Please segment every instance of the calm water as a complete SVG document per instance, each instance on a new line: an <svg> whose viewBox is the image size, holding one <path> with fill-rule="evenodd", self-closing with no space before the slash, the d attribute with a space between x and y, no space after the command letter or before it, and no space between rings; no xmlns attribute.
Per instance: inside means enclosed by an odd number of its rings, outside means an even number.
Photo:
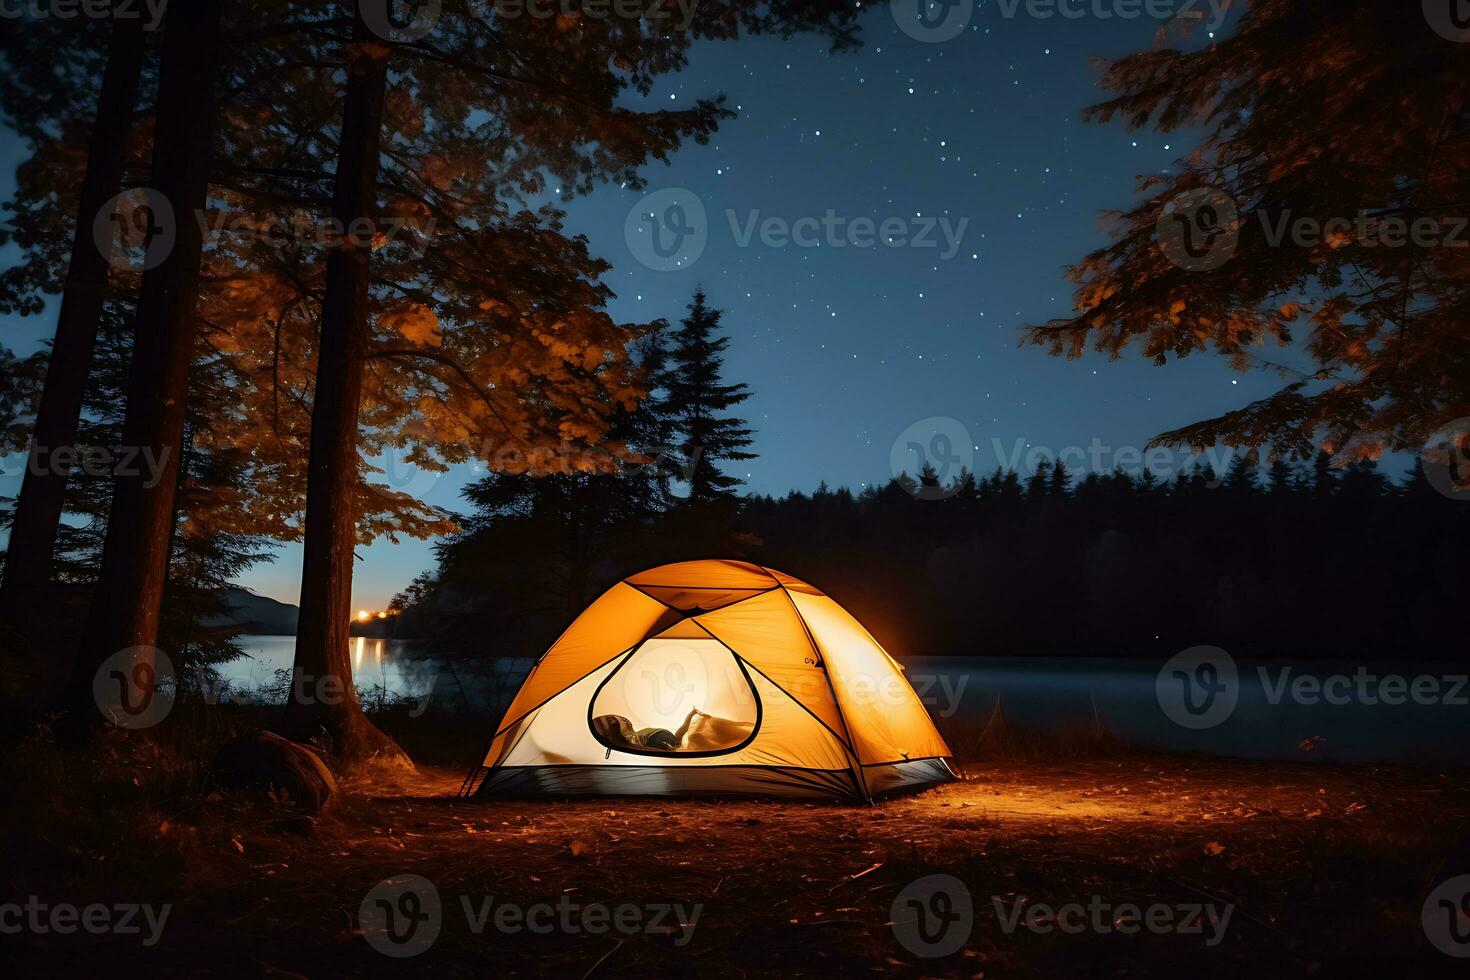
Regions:
<svg viewBox="0 0 1470 980"><path fill-rule="evenodd" d="M1443 663L1317 663L1282 674L1279 664L1240 663L1237 701L1233 710L1215 726L1192 731L1173 722L1160 706L1156 685L1161 662L1107 659L909 658L908 677L935 715L970 727L989 720L998 707L1006 725L1042 731L1062 731L1098 723L1131 743L1210 754L1305 760L1470 765L1470 684L1462 683L1467 667ZM485 712L488 726L531 665L527 660L497 662L489 674L451 668L433 658L433 650L424 644L406 641L354 638L352 654L357 685L370 693L432 700ZM256 689L275 683L278 671L290 671L294 637L246 636L240 641L248 656L223 667L222 674L236 687ZM1334 693L1347 695L1342 705L1311 694L1315 684L1334 677L1353 679L1365 670L1369 692L1388 691L1383 682L1394 676L1436 692L1429 703L1365 704L1356 680L1346 689L1340 679ZM1290 694L1292 685L1305 685L1305 699ZM1303 751L1299 744L1315 737L1313 750ZM1284 675L1288 689L1278 695Z"/></svg>
<svg viewBox="0 0 1470 980"><path fill-rule="evenodd" d="M1238 665L1238 700L1233 710L1215 726L1194 731L1177 724L1162 710L1156 688L1161 661L1102 659L911 659L907 664L909 677L936 714L966 719L989 719L998 704L1006 724L1048 731L1091 725L1094 720L1129 743L1210 754L1301 760L1470 765L1470 686L1465 665L1430 662L1318 662L1286 672L1280 664L1243 662ZM1395 695L1390 677L1403 678L1408 692L1419 678L1424 693L1437 689L1434 703L1366 703L1356 694L1358 671L1367 672L1366 691ZM1328 688L1338 705L1313 692L1328 678L1341 678ZM1311 752L1300 749L1300 742L1317 737ZM1290 688L1299 685L1307 692L1304 698L1293 697Z"/></svg>

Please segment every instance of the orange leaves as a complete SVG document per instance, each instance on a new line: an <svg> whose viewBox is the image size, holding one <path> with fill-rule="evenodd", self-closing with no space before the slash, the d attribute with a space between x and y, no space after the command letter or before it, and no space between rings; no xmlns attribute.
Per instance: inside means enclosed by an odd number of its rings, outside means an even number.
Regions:
<svg viewBox="0 0 1470 980"><path fill-rule="evenodd" d="M391 49L383 43L370 40L368 41L355 41L345 46L346 55L349 62L354 62L361 58L367 58L376 61L386 62L390 57Z"/></svg>
<svg viewBox="0 0 1470 980"><path fill-rule="evenodd" d="M418 303L404 303L383 312L378 319L380 329L397 334L410 344L421 346L439 346L443 339L439 320L434 311Z"/></svg>
<svg viewBox="0 0 1470 980"><path fill-rule="evenodd" d="M416 138L422 133L424 125L424 117L421 103L414 99L409 91L398 88L390 88L385 95L385 115L393 128L409 138Z"/></svg>

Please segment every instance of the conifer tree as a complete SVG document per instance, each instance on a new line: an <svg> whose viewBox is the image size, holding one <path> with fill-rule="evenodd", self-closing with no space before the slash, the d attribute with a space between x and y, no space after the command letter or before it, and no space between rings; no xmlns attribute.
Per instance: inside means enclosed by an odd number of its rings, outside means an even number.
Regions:
<svg viewBox="0 0 1470 980"><path fill-rule="evenodd" d="M1071 474L1064 461L1059 456L1053 465L1048 482L1048 494L1053 497L1064 498L1070 494Z"/></svg>
<svg viewBox="0 0 1470 980"><path fill-rule="evenodd" d="M1286 459L1278 456L1272 460L1268 470L1267 479L1267 486L1270 493L1274 495L1284 495L1294 492L1297 488L1297 481L1294 469Z"/></svg>
<svg viewBox="0 0 1470 980"><path fill-rule="evenodd" d="M679 328L672 335L667 369L661 386L667 393L668 410L677 435L687 488L687 503L698 504L733 498L742 480L725 472L721 464L752 459L756 456L744 450L752 444L751 432L744 419L722 414L747 400L751 392L744 383L728 384L723 383L724 354L730 338L718 334L722 311L709 306L703 289L697 289Z"/></svg>
<svg viewBox="0 0 1470 980"><path fill-rule="evenodd" d="M1258 489L1256 465L1253 459L1247 454L1239 454L1232 459L1228 467L1222 485L1227 491L1244 494L1252 494Z"/></svg>
<svg viewBox="0 0 1470 980"><path fill-rule="evenodd" d="M1025 485L1025 494L1027 499L1031 501L1039 501L1045 498L1049 491L1051 483L1052 461L1044 457L1038 461L1034 471L1027 479Z"/></svg>

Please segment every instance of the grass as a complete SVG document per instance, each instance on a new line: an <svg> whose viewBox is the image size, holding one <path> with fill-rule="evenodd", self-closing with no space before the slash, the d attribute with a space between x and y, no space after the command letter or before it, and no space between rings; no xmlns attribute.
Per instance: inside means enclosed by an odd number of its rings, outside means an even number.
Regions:
<svg viewBox="0 0 1470 980"><path fill-rule="evenodd" d="M998 699L985 717L935 716L933 720L958 760L983 762L1050 761L1088 759L1115 754L1129 748L1096 718L1092 723L1044 731L1008 724L1001 703Z"/></svg>

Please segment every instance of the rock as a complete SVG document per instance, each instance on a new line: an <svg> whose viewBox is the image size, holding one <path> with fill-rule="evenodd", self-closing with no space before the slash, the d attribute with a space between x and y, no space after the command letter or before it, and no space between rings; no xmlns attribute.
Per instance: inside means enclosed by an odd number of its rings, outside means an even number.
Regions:
<svg viewBox="0 0 1470 980"><path fill-rule="evenodd" d="M214 763L214 776L222 786L253 791L275 803L296 806L309 813L321 812L336 792L336 782L322 759L309 747L286 739L269 731L259 731L238 736L227 743L219 752Z"/></svg>

